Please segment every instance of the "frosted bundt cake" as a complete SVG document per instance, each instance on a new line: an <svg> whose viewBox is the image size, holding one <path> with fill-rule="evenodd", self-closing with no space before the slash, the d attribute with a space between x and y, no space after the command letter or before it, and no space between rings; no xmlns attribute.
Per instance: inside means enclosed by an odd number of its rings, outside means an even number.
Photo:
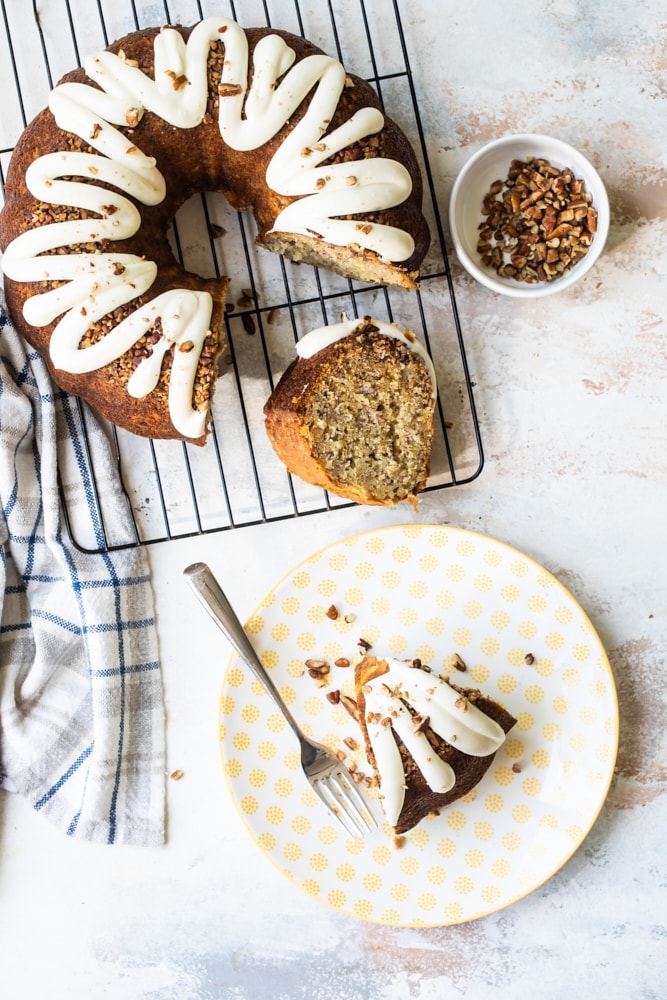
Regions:
<svg viewBox="0 0 667 1000"><path fill-rule="evenodd" d="M286 371L264 407L266 428L271 443L288 470L311 484L363 504L390 506L407 499L415 506L417 495L424 487L428 478L433 437L433 414L435 398L435 376L429 357L411 332L368 317L362 320L348 320L310 332L297 345L298 357Z"/></svg>
<svg viewBox="0 0 667 1000"><path fill-rule="evenodd" d="M381 112L377 95L365 81L346 74L341 64L301 38L270 29L244 29L225 17L210 17L188 30L180 27L137 31L89 58L52 91L48 107L27 127L11 159L0 226L7 305L20 331L46 358L57 384L82 397L110 420L139 434L205 442L208 410L221 347L226 280L206 280L188 273L174 261L166 232L179 206L194 192L219 191L238 209L253 208L259 244L295 260L328 268L351 278L413 288L430 237L421 212L421 182L415 155L401 130Z"/></svg>
<svg viewBox="0 0 667 1000"><path fill-rule="evenodd" d="M516 720L507 710L478 690L456 686L420 663L365 655L355 667L355 694L367 755L378 782L380 800L387 819L396 834L405 833L427 816L467 794L480 782Z"/></svg>

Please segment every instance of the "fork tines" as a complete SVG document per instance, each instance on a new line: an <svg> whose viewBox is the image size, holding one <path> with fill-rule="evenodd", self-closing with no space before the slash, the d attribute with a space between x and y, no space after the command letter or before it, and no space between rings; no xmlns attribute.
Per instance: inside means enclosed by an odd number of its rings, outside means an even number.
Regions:
<svg viewBox="0 0 667 1000"><path fill-rule="evenodd" d="M339 771L317 778L313 786L326 806L348 835L354 838L363 837L377 826L377 821L370 811L367 805L347 773L343 771Z"/></svg>

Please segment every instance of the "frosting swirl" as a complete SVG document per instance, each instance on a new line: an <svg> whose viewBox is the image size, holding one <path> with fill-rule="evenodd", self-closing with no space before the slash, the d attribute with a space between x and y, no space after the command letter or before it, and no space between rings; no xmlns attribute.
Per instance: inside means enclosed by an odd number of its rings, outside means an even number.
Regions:
<svg viewBox="0 0 667 1000"><path fill-rule="evenodd" d="M276 193L297 198L277 215L272 230L313 237L313 233L338 246L357 244L390 261L408 260L415 248L411 235L397 228L378 224L360 225L341 216L379 211L401 203L411 193L411 177L399 162L375 157L350 164L322 165L331 155L382 129L385 119L376 108L363 108L327 136L326 132L346 83L346 72L338 61L324 55L309 55L295 64L295 53L278 34L265 35L254 48L251 86L247 33L230 18L210 17L195 25L186 42L178 31L166 27L154 38L155 70L153 79L119 54L104 51L85 58L86 75L101 89L80 83L62 83L51 92L49 106L59 127L82 138L96 154L68 150L39 156L26 171L26 186L42 202L94 212L96 217L50 224L22 233L4 251L4 274L19 282L59 281L68 283L28 298L23 316L32 326L45 326L61 316L51 338L50 353L55 367L78 374L96 370L122 356L159 317L163 333L151 356L141 361L127 388L131 395L143 396L155 388L163 356L172 345L189 350L175 350L169 393L170 416L177 430L188 437L200 437L205 431L206 413L192 408L192 391L201 349L210 325L213 301L208 293L176 288L163 293L125 319L100 342L81 350L80 342L92 324L146 292L157 276L156 263L134 255L110 252L49 254L58 248L131 238L140 229L141 215L132 200L154 206L165 198L166 183L154 159L135 146L116 126L138 123L147 110L180 129L199 126L206 112L208 93L207 61L212 42L224 41L225 57L219 89L219 130L225 143L237 151L255 150L275 136L306 97L313 92L307 112L274 154L266 172L266 182ZM94 183L95 179L117 189L113 191Z"/></svg>
<svg viewBox="0 0 667 1000"><path fill-rule="evenodd" d="M380 778L380 794L387 819L393 825L397 824L405 797L405 773L402 759L392 731L396 732L415 762L432 791L444 794L453 787L456 779L453 769L435 753L425 733L415 726L415 712L442 739L468 755L482 757L495 753L504 742L507 735L501 727L446 681L434 673L411 666L410 662L391 658L379 662L386 664L388 670L364 685L367 730Z"/></svg>

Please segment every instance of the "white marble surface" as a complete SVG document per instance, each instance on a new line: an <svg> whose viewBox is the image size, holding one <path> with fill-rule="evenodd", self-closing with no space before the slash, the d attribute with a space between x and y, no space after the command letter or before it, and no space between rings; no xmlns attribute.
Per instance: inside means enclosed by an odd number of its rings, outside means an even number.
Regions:
<svg viewBox="0 0 667 1000"><path fill-rule="evenodd" d="M572 291L540 301L501 300L474 283L454 264L457 295L485 444L486 468L472 484L427 496L417 516L409 509L387 512L359 508L151 547L167 708L168 770L182 769L183 780L168 782L169 842L159 851L84 846L63 839L16 797L0 796L0 946L3 996L175 1000L267 997L341 1000L521 997L661 1000L667 989L665 650L667 646L667 318L667 28L663 0L609 4L538 0L534 4L413 0L401 5L429 147L443 203L458 167L484 141L509 131L543 131L563 138L589 154L609 188L613 220L607 251L591 275ZM248 840L225 788L217 748L217 703L228 650L183 587L182 569L197 558L209 561L244 617L289 567L323 545L366 528L416 519L481 530L521 549L556 574L588 612L608 651L617 682L621 716L620 756L607 803L581 848L549 882L508 909L469 924L439 929L395 929L359 922L328 909L293 887Z"/></svg>

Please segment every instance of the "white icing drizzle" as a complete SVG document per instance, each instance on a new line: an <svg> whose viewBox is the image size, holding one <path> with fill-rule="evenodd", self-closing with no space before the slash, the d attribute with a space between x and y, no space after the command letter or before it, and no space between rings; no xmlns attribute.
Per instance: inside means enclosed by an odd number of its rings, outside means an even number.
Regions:
<svg viewBox="0 0 667 1000"><path fill-rule="evenodd" d="M436 674L412 667L409 662L387 658L388 671L370 681L364 688L368 734L380 778L380 792L383 808L389 822L396 826L403 806L405 791L405 774L401 757L392 734L393 729L403 742L433 792L445 793L453 787L455 780L454 770L437 755L423 732L418 732L407 704L423 719L428 718L428 726L444 740L468 755L482 757L495 753L505 740L506 734L500 725L489 717Z"/></svg>
<svg viewBox="0 0 667 1000"><path fill-rule="evenodd" d="M431 358L425 349L412 332L403 329L395 324L370 318L362 320L356 319L344 319L340 322L312 330L299 341L296 348L298 356L305 359L311 357L326 347L365 328L368 323L377 328L380 333L392 337L401 341L412 351L418 354L423 360L429 372L432 383L434 400L437 390L435 370Z"/></svg>
<svg viewBox="0 0 667 1000"><path fill-rule="evenodd" d="M378 158L322 167L322 163L336 152L384 127L383 115L374 108L364 108L323 139L345 85L346 74L340 62L323 55L309 56L295 64L295 54L277 34L263 37L253 53L253 83L248 89L248 44L245 31L229 18L209 17L193 28L186 44L179 32L166 27L156 36L154 80L120 55L102 51L85 59L85 71L101 89L78 83L61 83L50 95L49 106L59 127L82 138L97 154L67 151L42 155L26 171L26 185L41 202L95 212L96 218L58 222L24 232L6 248L3 264L6 276L18 282L59 281L68 283L28 298L23 315L32 326L45 326L64 313L53 334L50 349L54 366L76 374L96 370L121 356L160 317L164 334L131 377L128 392L142 397L155 387L162 358L172 343L194 345L190 351L175 351L169 391L170 416L179 433L198 438L205 430L206 413L192 409L192 380L211 318L211 296L176 288L159 295L91 348L79 349L79 342L92 323L149 290L158 272L155 263L131 254L78 252L50 255L48 251L89 243L127 239L137 233L142 220L135 205L119 191L146 205L157 205L166 195L165 181L153 158L147 156L114 126L136 124L147 109L181 130L200 125L206 110L208 89L207 64L211 43L222 39L226 48L219 100L219 128L224 141L235 150L257 149L277 134L306 96L315 89L307 112L274 155L267 170L267 182L277 193L299 198L278 215L271 230L320 237L339 246L358 244L387 260L404 261L415 251L411 235L394 227L343 220L335 216L379 211L401 203L411 192L411 177L399 162ZM94 179L114 186L114 191L62 177Z"/></svg>

